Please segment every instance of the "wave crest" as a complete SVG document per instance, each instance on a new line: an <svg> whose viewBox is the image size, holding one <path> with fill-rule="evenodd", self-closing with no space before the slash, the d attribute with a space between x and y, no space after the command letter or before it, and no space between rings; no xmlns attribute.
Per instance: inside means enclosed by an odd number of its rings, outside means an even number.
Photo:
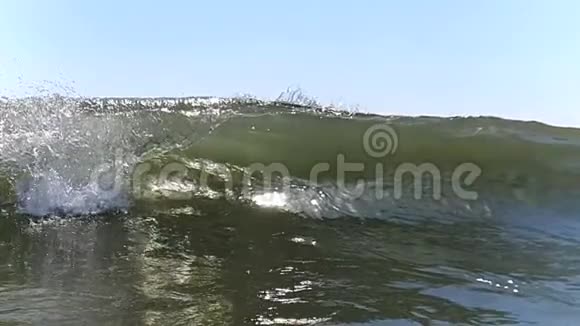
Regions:
<svg viewBox="0 0 580 326"><path fill-rule="evenodd" d="M572 196L580 189L574 180L580 172L580 130L557 128L533 122L512 121L486 117L471 118L398 117L361 114L324 108L297 92L291 91L273 103L247 98L224 99L220 98L101 98L91 99L54 96L19 99L3 99L0 108L0 129L4 137L0 141L0 187L16 196L12 201L25 213L35 215L60 214L91 214L113 209L126 209L145 200L134 196L136 169L146 163L154 164L140 187L158 195L155 200L172 200L171 194L194 193L193 198L225 199L239 203L280 209L313 217L376 217L412 215L427 215L427 211L444 216L464 215L485 216L520 206L550 207L576 207ZM437 168L443 183L453 178L453 169L466 161L481 168L481 177L470 186L481 195L476 202L454 197L447 183L442 187L442 198L433 200L409 198L375 198L376 189L392 187L397 181L397 168L405 164L417 167L427 163ZM365 134L378 123L390 127L388 155L372 155L365 146ZM266 168L277 162L287 170L287 175L271 184L264 183L264 170L249 179L250 185L245 185L244 170L257 163ZM103 166L115 167L114 175L122 180L115 197L102 186L102 173L94 174ZM181 164L185 169L173 179L166 175L161 183L157 173L170 163ZM364 167L339 177L340 160ZM417 194L413 180L406 175L402 182L402 194ZM420 175L425 185L419 194L432 192L431 175ZM320 164L328 166L313 183L311 170ZM212 187L200 188L200 175L207 172ZM356 196L351 192L362 179L367 188ZM224 170L233 175L231 179L224 179Z"/></svg>

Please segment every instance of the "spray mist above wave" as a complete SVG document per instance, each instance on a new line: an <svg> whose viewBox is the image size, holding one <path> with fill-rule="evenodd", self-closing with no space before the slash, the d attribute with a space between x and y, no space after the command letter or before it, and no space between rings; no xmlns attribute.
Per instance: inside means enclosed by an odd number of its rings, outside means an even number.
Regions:
<svg viewBox="0 0 580 326"><path fill-rule="evenodd" d="M0 158L3 167L15 179L19 204L22 210L33 215L44 215L56 212L76 214L85 213L94 213L112 206L124 207L124 203L102 195L91 176L91 172L105 165L115 165L111 153L112 149L122 152L129 160L115 169L126 169L132 158L132 151L141 135L137 132L126 132L136 130L131 119L106 115L98 116L88 114L79 109L78 102L74 99L55 95L48 97L41 97L13 100L5 102L1 113L1 126L3 135Z"/></svg>
<svg viewBox="0 0 580 326"><path fill-rule="evenodd" d="M151 152L161 152L189 144L206 135L225 117L222 112L209 110L210 106L203 104L208 109L199 115L187 110L198 104L198 100L178 100L183 110L168 111L164 100L150 101L124 100L103 99L93 100L52 95L17 99L3 99L0 110L0 130L3 136L0 142L0 173L8 176L15 188L18 203L22 211L33 215L62 214L91 214L113 209L125 209L129 203L125 190L126 184L125 176L139 159Z"/></svg>

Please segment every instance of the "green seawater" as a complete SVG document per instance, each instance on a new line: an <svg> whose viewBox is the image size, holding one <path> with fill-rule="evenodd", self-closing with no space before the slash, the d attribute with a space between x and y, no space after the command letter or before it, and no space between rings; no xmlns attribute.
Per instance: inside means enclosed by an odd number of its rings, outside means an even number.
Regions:
<svg viewBox="0 0 580 326"><path fill-rule="evenodd" d="M357 114L285 103L203 98L171 99L74 99L55 97L4 100L0 107L0 325L494 325L576 325L580 320L580 225L578 200L580 173L580 130L486 117L459 118L397 117ZM422 175L423 188L416 194L411 174L401 184L403 198L394 198L398 165L430 163L441 172L441 198L431 198L436 188L431 174ZM365 134L377 124L392 127L391 153L383 157L370 154ZM452 187L453 169L467 161L483 173L464 187L479 197L462 199ZM248 167L257 162L264 167L277 163L287 168L287 176L274 176L260 170L246 179ZM342 159L363 165L363 169L337 179ZM316 182L310 179L312 168L321 162L329 165ZM367 186L360 194L352 191L359 180Z"/></svg>

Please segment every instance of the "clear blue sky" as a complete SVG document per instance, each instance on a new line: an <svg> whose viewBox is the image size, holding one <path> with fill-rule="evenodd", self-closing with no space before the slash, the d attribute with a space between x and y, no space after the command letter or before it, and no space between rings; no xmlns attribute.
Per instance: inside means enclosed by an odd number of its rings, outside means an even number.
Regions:
<svg viewBox="0 0 580 326"><path fill-rule="evenodd" d="M0 2L0 93L18 94L23 92L23 84L47 80L72 86L78 94L86 96L179 96L202 95L229 96L239 93L249 93L261 97L275 97L288 86L298 86L323 102L341 102L360 105L364 110L385 113L447 115L487 115L540 120L555 124L580 126L580 1L457 0L343 1L154 1L24 1Z"/></svg>

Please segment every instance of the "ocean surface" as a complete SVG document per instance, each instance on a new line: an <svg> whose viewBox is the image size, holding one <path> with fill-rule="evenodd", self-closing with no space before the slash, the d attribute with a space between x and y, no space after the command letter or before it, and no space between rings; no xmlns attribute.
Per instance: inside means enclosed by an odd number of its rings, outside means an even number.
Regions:
<svg viewBox="0 0 580 326"><path fill-rule="evenodd" d="M526 325L578 325L580 319L580 130L488 117L451 118L384 116L334 110L303 101L262 101L249 98L76 98L53 95L15 99L0 98L0 325Z"/></svg>

